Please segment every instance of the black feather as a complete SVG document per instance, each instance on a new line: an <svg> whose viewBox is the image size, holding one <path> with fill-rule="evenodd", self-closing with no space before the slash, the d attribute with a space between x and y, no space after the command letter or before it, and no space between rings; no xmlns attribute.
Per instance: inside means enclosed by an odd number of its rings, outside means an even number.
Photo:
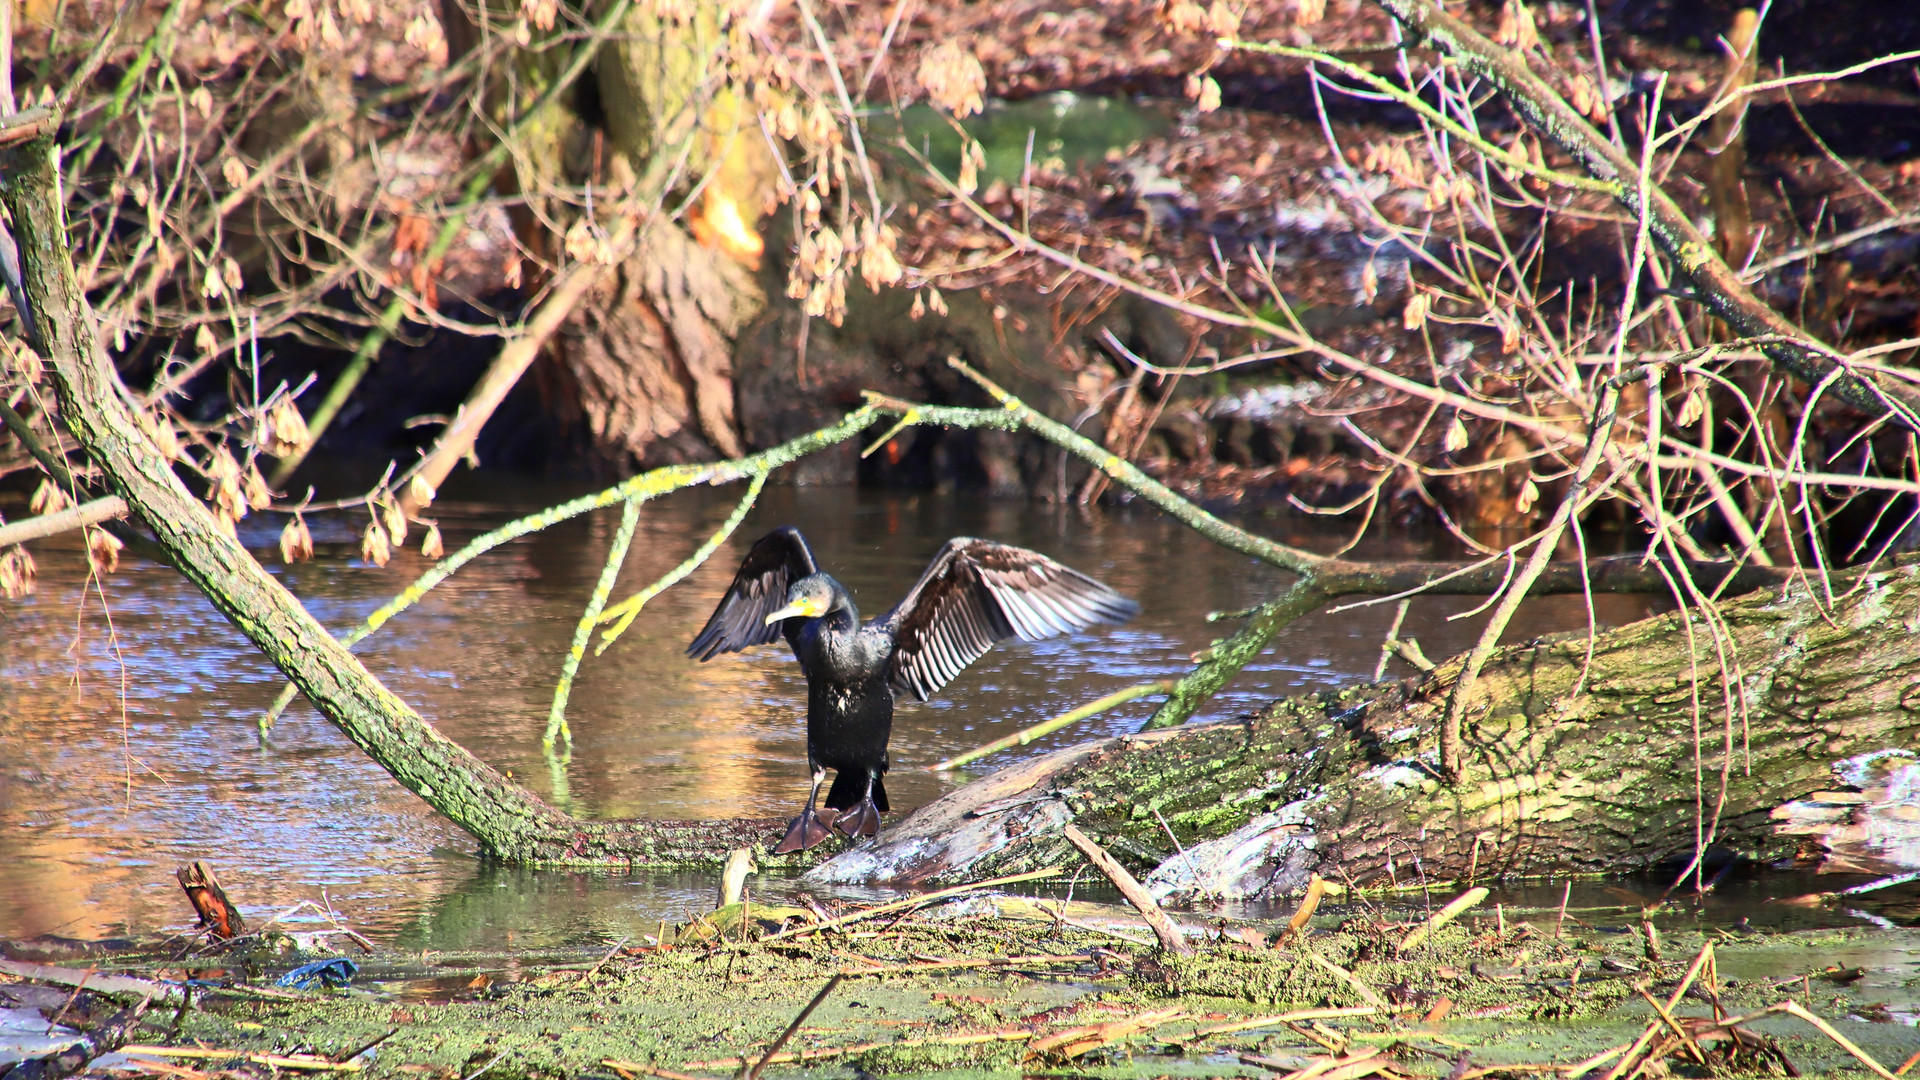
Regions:
<svg viewBox="0 0 1920 1080"><path fill-rule="evenodd" d="M784 526L764 536L750 549L732 583L705 625L686 649L688 655L704 662L719 654L771 643L785 631L791 645L802 619L786 619L778 627L765 624L766 617L785 605L790 584L817 572L817 563L803 535L793 526Z"/></svg>
<svg viewBox="0 0 1920 1080"><path fill-rule="evenodd" d="M1092 578L1031 550L963 536L949 541L901 603L873 624L893 637L892 683L924 701L997 643L1015 637L1030 641L1081 630L1100 622L1121 622L1137 614L1139 605Z"/></svg>

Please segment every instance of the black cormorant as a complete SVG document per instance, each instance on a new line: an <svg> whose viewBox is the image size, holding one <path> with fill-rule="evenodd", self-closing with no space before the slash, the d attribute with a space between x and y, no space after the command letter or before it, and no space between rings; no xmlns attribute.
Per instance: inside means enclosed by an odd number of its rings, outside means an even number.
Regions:
<svg viewBox="0 0 1920 1080"><path fill-rule="evenodd" d="M1133 617L1139 605L1097 581L1034 551L965 536L948 541L905 597L890 612L862 626L848 589L821 571L802 533L788 525L763 536L749 551L726 594L686 652L700 661L786 637L808 678L808 756L812 785L805 810L793 821L775 854L806 849L826 840L835 828L852 838L877 834L880 812L890 809L882 778L887 769L895 687L926 700L999 641L1015 637L1030 641ZM830 768L838 773L825 799L827 815L815 811L819 788Z"/></svg>

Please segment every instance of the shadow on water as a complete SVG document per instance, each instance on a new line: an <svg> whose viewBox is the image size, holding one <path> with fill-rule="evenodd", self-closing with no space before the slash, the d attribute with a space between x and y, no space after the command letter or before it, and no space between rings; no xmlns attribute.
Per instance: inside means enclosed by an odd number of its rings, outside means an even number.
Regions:
<svg viewBox="0 0 1920 1080"><path fill-rule="evenodd" d="M361 930L427 948L511 933L545 942L627 933L712 903L710 878L538 873L479 866L471 840L404 791L303 703L262 739L255 721L281 685L276 672L175 573L138 562L94 583L80 548L43 545L39 592L0 609L0 864L0 938L53 932L81 938L185 924L188 915L171 872L193 858L211 859L251 917L324 898ZM782 646L696 665L682 654L752 540L778 523L798 524L870 616L892 605L948 536L983 535L1041 549L1139 598L1144 612L1130 625L988 653L934 702L901 706L889 783L898 810L924 804L970 777L925 772L925 766L1132 683L1178 675L1220 631L1206 613L1247 607L1273 595L1286 578L1145 510L1073 511L1032 503L835 489L772 488L731 543L685 582L657 598L624 639L585 665L569 711L576 742L564 779L570 810L591 818L785 816L804 794L804 679ZM477 561L360 648L369 667L445 733L545 797L556 787L539 742L560 660L612 536L612 511L518 540ZM1293 626L1211 706L1207 716L1232 716L1285 694L1339 687L1371 675L1393 606L1315 615ZM247 519L242 538L329 628L348 628L430 565L408 553L381 571L357 563L357 517L313 519L318 558L293 568L277 565L277 520ZM736 491L688 491L649 505L615 596L627 595L681 561L731 510ZM457 489L434 508L450 547L572 493L489 478L483 499L464 501ZM1472 598L1435 597L1416 602L1406 628L1436 657L1466 648L1480 629ZM1083 739L1133 730L1153 708L1144 700L985 763L992 768ZM1531 601L1511 631L1521 638L1586 626L1577 596ZM1366 541L1361 557L1451 556L1439 538L1395 531ZM1254 529L1296 543L1327 548L1338 541L1320 521L1278 516L1249 519ZM1603 625L1648 615L1650 597L1598 597Z"/></svg>

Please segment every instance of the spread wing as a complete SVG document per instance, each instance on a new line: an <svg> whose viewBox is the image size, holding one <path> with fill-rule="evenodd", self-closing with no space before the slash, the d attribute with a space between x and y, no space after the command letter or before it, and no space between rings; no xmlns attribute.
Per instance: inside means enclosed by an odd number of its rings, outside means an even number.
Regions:
<svg viewBox="0 0 1920 1080"><path fill-rule="evenodd" d="M894 635L890 677L894 685L924 701L997 643L1016 636L1028 642L1083 629L1100 622L1122 622L1139 612L1138 604L1097 581L1032 550L965 537L950 539L903 601L874 624Z"/></svg>
<svg viewBox="0 0 1920 1080"><path fill-rule="evenodd" d="M764 624L767 616L785 605L790 584L817 572L817 564L803 535L793 526L784 526L762 537L748 552L731 585L700 632L686 649L689 656L705 661L722 652L731 652L775 641L782 631L799 620L789 619L776 626Z"/></svg>

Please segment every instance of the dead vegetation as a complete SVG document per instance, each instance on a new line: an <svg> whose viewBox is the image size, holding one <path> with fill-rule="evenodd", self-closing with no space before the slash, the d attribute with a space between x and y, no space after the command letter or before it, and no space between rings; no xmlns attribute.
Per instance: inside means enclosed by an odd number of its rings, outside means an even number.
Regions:
<svg viewBox="0 0 1920 1080"><path fill-rule="evenodd" d="M1462 896L1451 919L1347 897L1345 913L1279 922L1186 919L1195 952L1179 956L1137 936L1142 924L1096 904L995 894L973 887L877 906L738 904L585 959L482 964L480 974L443 977L406 958L376 953L360 981L375 983L373 994L278 989L268 981L298 959L282 933L164 955L95 956L91 970L0 961L0 1003L47 1017L55 1029L92 1039L74 1054L115 1075L261 1077L287 1073L393 1072L452 1080L485 1065L501 1075L745 1076L817 1064L910 1075L965 1066L994 1072L1072 1067L1160 1070L1227 1057L1267 1074L1295 1077L1551 1075L1629 1080L1645 1075L1791 1075L1849 1064L1889 1078L1893 1072L1798 999L1781 997L1804 980L1725 978L1717 956L1772 950L1794 963L1792 937L1693 931L1598 933L1566 912L1485 912L1483 889ZM1545 1021L1559 1025L1568 1049L1547 1056L1529 1048ZM1631 1019L1638 1033L1595 1053L1578 1048ZM5 1072L13 1080L52 1074L38 1061ZM1859 973L1818 972L1823 987L1857 981ZM1777 1018L1790 1018L1819 1040L1791 1039ZM191 999L175 990L181 977L196 979ZM1844 994L1822 1004L1845 1017Z"/></svg>

